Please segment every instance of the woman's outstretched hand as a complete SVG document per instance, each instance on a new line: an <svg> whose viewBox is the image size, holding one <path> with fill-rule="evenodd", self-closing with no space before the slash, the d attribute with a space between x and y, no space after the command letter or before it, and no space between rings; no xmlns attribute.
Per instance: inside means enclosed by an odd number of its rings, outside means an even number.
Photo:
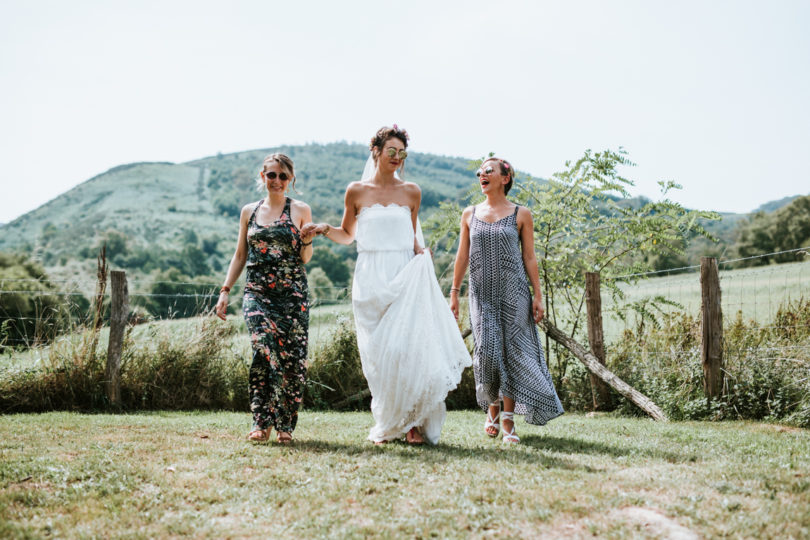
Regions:
<svg viewBox="0 0 810 540"><path fill-rule="evenodd" d="M329 225L325 223L321 223L317 224L313 223L306 223L301 230L302 236L309 236L310 238L317 235L325 235L329 229Z"/></svg>
<svg viewBox="0 0 810 540"><path fill-rule="evenodd" d="M313 239L317 234L315 230L315 225L311 222L306 224L302 227L300 231L300 235L302 242L307 243L311 243Z"/></svg>

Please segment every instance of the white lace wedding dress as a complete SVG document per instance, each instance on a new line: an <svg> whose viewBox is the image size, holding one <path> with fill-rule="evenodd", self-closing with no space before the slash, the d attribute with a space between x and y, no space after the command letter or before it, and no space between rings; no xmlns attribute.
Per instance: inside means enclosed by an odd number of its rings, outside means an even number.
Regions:
<svg viewBox="0 0 810 540"><path fill-rule="evenodd" d="M375 442L399 438L412 427L421 426L424 438L433 445L438 441L446 414L444 401L449 391L458 385L463 369L471 365L471 359L453 316L437 282L431 257L427 251L420 255L413 255L414 232L409 208L393 204L388 206L376 205L361 209L357 217L357 259L352 290L352 300L357 332L357 340L363 368L372 396L371 410L375 423L368 438Z"/></svg>

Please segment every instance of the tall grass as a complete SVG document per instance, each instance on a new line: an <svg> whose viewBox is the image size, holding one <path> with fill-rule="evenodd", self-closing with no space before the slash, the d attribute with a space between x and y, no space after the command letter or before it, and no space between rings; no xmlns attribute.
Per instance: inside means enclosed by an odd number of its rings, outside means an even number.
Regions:
<svg viewBox="0 0 810 540"><path fill-rule="evenodd" d="M214 409L247 410L247 367L243 358L234 354L230 347L235 329L233 325L205 317L182 333L171 332L171 327L155 325L138 340L133 340L130 327L124 343L121 370L121 407L128 410L147 409ZM75 339L58 340L46 352L40 366L0 372L0 412L27 412L53 410L97 410L109 408L105 387L106 350L98 350L98 332L86 329Z"/></svg>
<svg viewBox="0 0 810 540"><path fill-rule="evenodd" d="M744 319L741 313L726 323L724 344L725 382L722 397L709 404L703 396L699 318L683 312L666 314L658 326L647 323L629 329L608 347L608 367L623 379L654 400L672 419L741 419L774 420L810 428L810 301L802 299L781 305L772 321L765 323ZM238 334L238 318L224 323L213 318L199 318L190 323L153 323L128 330L122 355L121 386L123 410L202 409L248 410L248 369L250 358L246 335ZM28 367L0 367L0 412L27 412L53 410L109 410L104 387L105 347L98 334L88 330L43 348L41 361ZM369 401L351 318L341 317L311 348L304 408L368 410ZM567 411L587 411L593 407L589 375L580 363L572 359L554 380ZM476 408L472 369L465 371L460 386L447 397L448 409ZM640 414L635 407L617 396L619 413Z"/></svg>
<svg viewBox="0 0 810 540"><path fill-rule="evenodd" d="M810 300L800 299L780 305L773 320L767 324L744 318L740 312L724 325L724 384L722 397L709 403L703 393L703 375L700 354L700 319L684 312L670 314L659 327L649 325L627 330L608 352L609 367L619 376L655 401L674 419L747 419L779 421L810 428ZM571 377L566 382L569 396L586 395L584 378ZM636 415L636 409L624 400L618 410Z"/></svg>

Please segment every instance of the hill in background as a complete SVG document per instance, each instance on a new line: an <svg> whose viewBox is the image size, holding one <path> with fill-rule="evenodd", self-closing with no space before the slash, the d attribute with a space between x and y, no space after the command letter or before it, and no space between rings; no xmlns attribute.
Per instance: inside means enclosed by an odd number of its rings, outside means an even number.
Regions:
<svg viewBox="0 0 810 540"><path fill-rule="evenodd" d="M241 206L262 198L254 183L264 157L271 152L285 152L295 161L298 193L290 194L309 203L316 221L340 222L345 185L360 178L368 155L367 147L360 144L334 143L275 147L214 156L183 163L134 163L116 167L81 184L34 210L0 227L0 251L25 252L42 261L52 277L89 279L95 274L95 257L101 244L106 243L109 257L114 267L124 268L136 276L162 271L193 277L206 276L218 282L233 251ZM406 162L405 177L420 184L423 193L422 220L427 219L441 201L462 199L476 181L466 159L413 152ZM685 259L673 263L676 267L687 261L691 264L701 255L726 256L734 242L738 225L751 214L722 214L722 221L704 221L704 226L721 241L718 245L699 238L690 245ZM322 267L336 285L346 283L345 272L332 272L335 261L346 261L354 256L354 246L339 246L325 240L316 239L316 265ZM796 196L764 203L758 210L772 212L792 202ZM642 196L622 201L625 205L643 205L646 201Z"/></svg>
<svg viewBox="0 0 810 540"><path fill-rule="evenodd" d="M312 207L314 220L338 223L342 214L344 189L348 183L359 179L368 156L368 148L361 144L335 143L277 147L214 156L185 163L135 163L116 167L87 181L0 228L0 251L20 251L32 254L42 261L51 274L63 277L92 275L97 248L106 241L109 255L115 266L147 272L174 267L191 276L219 273L227 263L233 250L238 229L238 216L242 205L262 199L263 194L257 190L255 181L265 156L274 152L285 152L295 161L298 192L290 195L306 201ZM423 193L422 212L423 220L444 200L459 200L476 181L465 159L412 152L406 163L405 178L419 184ZM345 257L353 248L333 247Z"/></svg>

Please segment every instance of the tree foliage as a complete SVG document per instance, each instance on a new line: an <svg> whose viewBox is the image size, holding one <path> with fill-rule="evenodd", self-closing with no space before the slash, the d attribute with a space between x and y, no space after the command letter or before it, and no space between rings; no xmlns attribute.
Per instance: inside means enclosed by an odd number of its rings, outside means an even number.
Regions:
<svg viewBox="0 0 810 540"><path fill-rule="evenodd" d="M51 340L70 321L70 297L64 302L40 265L23 255L0 253L0 348L33 345ZM82 307L88 306L87 300L79 294L76 300L83 300Z"/></svg>
<svg viewBox="0 0 810 540"><path fill-rule="evenodd" d="M810 246L810 196L803 196L795 199L789 204L771 213L758 212L740 225L736 247L737 256L741 258L750 257L763 254L796 249ZM796 253L783 253L774 256L756 258L745 261L740 261L740 265L750 266L796 261Z"/></svg>
<svg viewBox="0 0 810 540"><path fill-rule="evenodd" d="M594 152L587 150L579 160L565 163L565 169L544 182L530 177L517 178L509 196L513 201L530 209L533 215L535 247L538 256L540 277L546 303L546 314L556 325L567 330L572 337L581 329L584 312L584 272L600 272L604 286L619 299L623 296L618 284L636 279L630 275L650 270L654 256L681 255L691 236L696 235L712 238L700 223L700 219L718 219L716 212L688 210L666 197L669 190L681 188L673 182L660 182L662 199L658 201L643 200L638 204L625 204L631 197L628 190L634 182L621 174L620 169L634 166L621 148L617 151ZM447 245L447 239L457 239L462 207L455 203L441 204L441 212L427 224L431 245ZM484 199L477 188L470 191L472 204ZM470 164L472 169L480 164L480 160ZM652 314L654 310L646 309L642 314Z"/></svg>

